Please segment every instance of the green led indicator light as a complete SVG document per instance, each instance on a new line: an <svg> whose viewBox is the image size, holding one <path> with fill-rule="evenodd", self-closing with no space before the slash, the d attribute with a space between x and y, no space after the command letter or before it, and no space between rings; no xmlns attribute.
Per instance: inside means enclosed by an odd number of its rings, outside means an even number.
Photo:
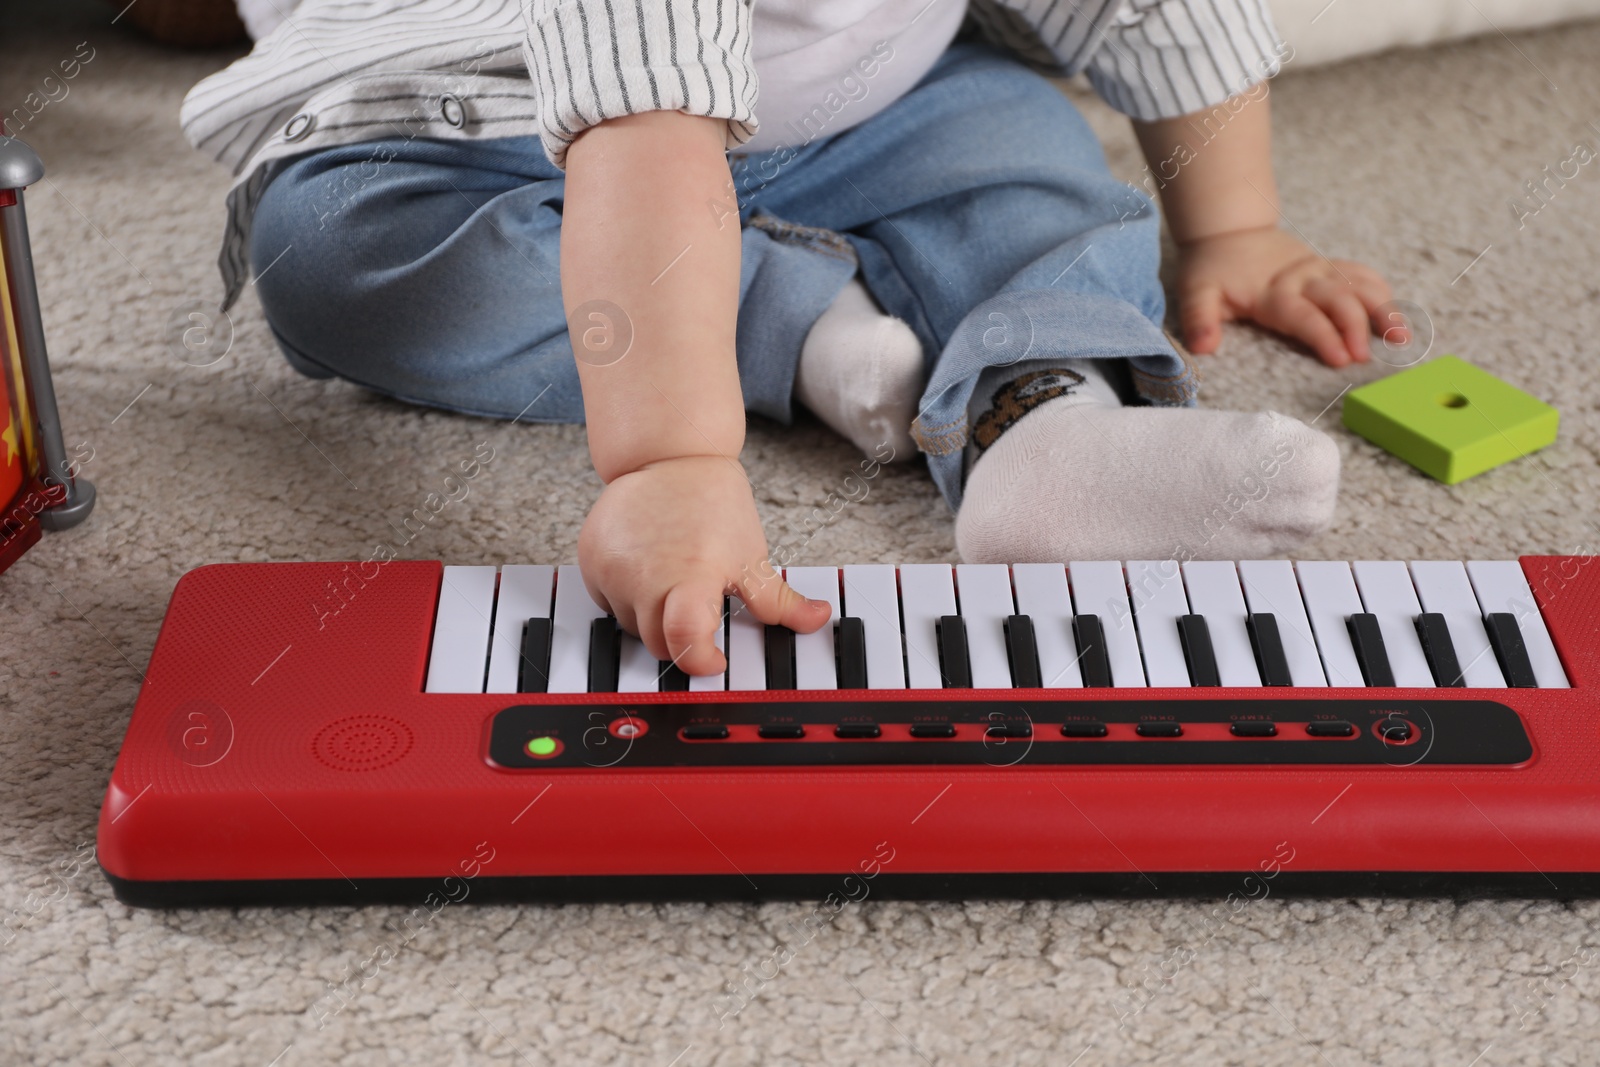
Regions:
<svg viewBox="0 0 1600 1067"><path fill-rule="evenodd" d="M557 748L557 741L551 737L540 737L529 741L526 746L529 753L534 756L543 757L553 755Z"/></svg>

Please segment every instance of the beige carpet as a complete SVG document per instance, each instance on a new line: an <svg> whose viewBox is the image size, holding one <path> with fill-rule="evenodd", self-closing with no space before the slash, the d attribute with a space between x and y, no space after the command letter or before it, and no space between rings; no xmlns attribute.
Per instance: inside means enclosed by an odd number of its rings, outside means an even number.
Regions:
<svg viewBox="0 0 1600 1067"><path fill-rule="evenodd" d="M228 57L167 53L126 38L95 7L26 14L13 3L0 46L0 102L8 111L86 38L95 56L23 133L47 160L51 180L28 193L49 337L70 444L84 443L102 500L85 527L49 538L0 580L0 913L0 1063L96 1065L526 1064L1096 1064L1145 1063L1477 1065L1593 1063L1600 1023L1596 904L1354 901L1256 902L1203 938L1215 902L864 904L846 910L720 1028L726 985L761 969L807 905L464 908L445 911L321 1029L312 1005L396 935L401 909L150 913L118 906L87 856L102 792L172 585L187 568L218 561L357 558L480 440L499 452L491 473L416 544L418 554L460 563L567 560L595 483L579 429L506 426L418 411L294 375L276 354L250 297L234 312L232 350L211 368L185 367L162 338L171 313L217 292L213 265L225 177L186 149L173 119L184 88ZM1248 329L1231 331L1224 356L1205 362L1210 405L1275 408L1319 422L1339 439L1347 469L1337 526L1308 553L1333 558L1479 557L1596 547L1600 166L1589 165L1520 231L1507 200L1600 133L1600 24L1286 74L1277 89L1280 167L1289 222L1326 253L1369 259L1433 317L1436 351L1454 351L1558 404L1565 420L1555 447L1452 489L1430 482L1338 428L1340 390L1377 372L1335 373ZM950 560L951 522L924 473L884 473L867 498L804 547L806 562ZM791 431L755 426L747 455L773 541L801 542L807 515L854 466L850 449L809 423ZM1117 120L1093 106L1120 168L1131 172L1132 142Z"/></svg>

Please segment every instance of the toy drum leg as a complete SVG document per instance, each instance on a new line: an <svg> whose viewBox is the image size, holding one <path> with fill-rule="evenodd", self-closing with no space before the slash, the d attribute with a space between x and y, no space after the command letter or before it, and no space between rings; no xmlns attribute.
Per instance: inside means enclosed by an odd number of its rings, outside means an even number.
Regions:
<svg viewBox="0 0 1600 1067"><path fill-rule="evenodd" d="M11 501L6 515L7 529L36 519L45 530L63 530L82 521L91 511L96 494L90 481L75 478L65 450L48 360L25 215L23 188L40 180L45 172L35 152L16 138L0 136L0 354L4 359L9 411L0 410L9 423L0 430L0 498ZM13 477L18 484L9 495L5 490ZM17 525L8 521L19 511Z"/></svg>

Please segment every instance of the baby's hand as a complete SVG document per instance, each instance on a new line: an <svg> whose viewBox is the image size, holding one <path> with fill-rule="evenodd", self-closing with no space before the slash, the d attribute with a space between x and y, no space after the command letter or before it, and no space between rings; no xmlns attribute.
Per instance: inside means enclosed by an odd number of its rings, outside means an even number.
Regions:
<svg viewBox="0 0 1600 1067"><path fill-rule="evenodd" d="M1181 323L1185 343L1192 352L1203 354L1217 351L1223 322L1244 318L1303 342L1328 366L1341 367L1370 359L1369 328L1393 344L1404 344L1409 338L1401 319L1383 309L1393 296L1389 286L1375 270L1350 260L1327 260L1291 234L1271 227L1240 231L1197 240L1181 246L1179 289Z"/></svg>
<svg viewBox="0 0 1600 1067"><path fill-rule="evenodd" d="M611 480L589 513L579 538L579 563L590 594L613 613L625 629L638 635L657 660L672 660L688 674L707 675L724 671L727 662L713 640L721 624L724 593L736 592L756 619L806 633L819 629L829 619L829 604L802 597L776 574L768 560L766 541L743 468L735 461L718 457L685 457L656 462Z"/></svg>

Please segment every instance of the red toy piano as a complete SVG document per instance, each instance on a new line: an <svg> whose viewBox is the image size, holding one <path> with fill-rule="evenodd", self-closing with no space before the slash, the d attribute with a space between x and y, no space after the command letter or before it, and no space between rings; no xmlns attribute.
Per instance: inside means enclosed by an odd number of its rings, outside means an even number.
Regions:
<svg viewBox="0 0 1600 1067"><path fill-rule="evenodd" d="M808 636L760 624L731 596L720 635L727 673L694 678L655 658L590 600L575 566L447 566L380 557L349 563L215 565L193 571L178 583L102 807L98 857L120 900L146 906L324 903L822 898L862 886L881 899L1265 893L1592 896L1600 890L1600 669L1600 572L1586 556L1479 561L1086 561L1061 564L790 567L785 578L804 594L831 602L835 622Z"/></svg>
<svg viewBox="0 0 1600 1067"><path fill-rule="evenodd" d="M84 520L94 504L94 486L77 475L63 442L47 357L24 208L24 189L42 179L44 170L36 154L19 140L6 136L0 125L0 509L0 572L40 539L42 529L61 530Z"/></svg>

